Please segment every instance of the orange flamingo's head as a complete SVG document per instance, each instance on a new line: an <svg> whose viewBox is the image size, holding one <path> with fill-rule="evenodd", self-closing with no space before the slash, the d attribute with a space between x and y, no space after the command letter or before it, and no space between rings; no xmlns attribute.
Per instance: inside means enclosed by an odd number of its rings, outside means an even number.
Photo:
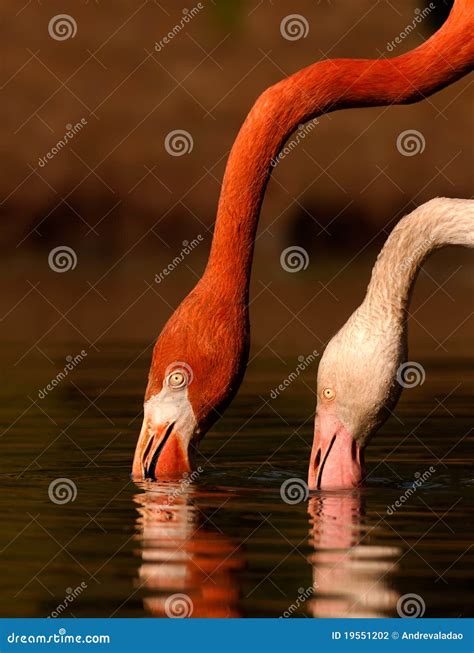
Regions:
<svg viewBox="0 0 474 653"><path fill-rule="evenodd" d="M321 359L318 370L317 401L314 434L308 477L308 484L311 489L333 490L350 488L360 485L364 476L364 453L366 446L374 434L387 419L399 396L401 388L397 380L397 369L403 353L403 344L398 330L380 332L356 311L349 320L329 343Z"/></svg>
<svg viewBox="0 0 474 653"><path fill-rule="evenodd" d="M165 326L155 345L145 398L143 423L136 447L132 472L133 480L176 478L195 469L195 456L199 442L233 398L241 382L248 356L248 314L237 305L209 292L202 292L202 283L181 304Z"/></svg>

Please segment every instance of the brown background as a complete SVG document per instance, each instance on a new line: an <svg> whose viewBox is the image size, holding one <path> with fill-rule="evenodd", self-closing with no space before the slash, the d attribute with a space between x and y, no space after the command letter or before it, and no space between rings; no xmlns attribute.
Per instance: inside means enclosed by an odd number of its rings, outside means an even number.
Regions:
<svg viewBox="0 0 474 653"><path fill-rule="evenodd" d="M153 47L182 18L182 5L171 1L61 3L32 1L3 3L2 39L4 54L1 113L3 169L0 182L2 220L1 247L4 270L1 281L2 339L28 342L32 353L67 339L98 346L107 339L138 339L151 343L169 314L201 274L207 253L226 156L248 109L261 91L284 76L323 57L387 57L386 46L412 21L419 3L358 0L354 2L204 2L205 8L158 54ZM256 250L252 313L256 350L306 352L321 344L360 302L372 263L390 228L402 214L436 195L470 197L472 176L472 79L468 77L424 102L408 107L351 110L328 115L275 170L265 198ZM456 329L449 341L460 348L470 335L469 298L472 291L472 257L468 251L438 254L419 281L414 304L422 309L412 322L412 337L433 350ZM294 243L304 246L310 254L310 268L293 276L283 271L278 260L282 249ZM60 244L73 247L79 257L76 269L62 275L51 272L46 261L49 251ZM190 155L170 157L163 148L166 135L175 128L190 131L195 145ZM181 250L182 240L192 240L201 233L205 241L159 286L152 280ZM310 24L307 38L289 42L280 36L280 19L291 13L303 14ZM48 21L58 13L70 13L78 24L75 38L56 42L48 33ZM397 136L406 129L418 129L427 141L422 155L402 157L396 147ZM43 169L37 163L65 133L65 125L85 119L88 125ZM390 56L410 50L431 35L441 17L432 13Z"/></svg>

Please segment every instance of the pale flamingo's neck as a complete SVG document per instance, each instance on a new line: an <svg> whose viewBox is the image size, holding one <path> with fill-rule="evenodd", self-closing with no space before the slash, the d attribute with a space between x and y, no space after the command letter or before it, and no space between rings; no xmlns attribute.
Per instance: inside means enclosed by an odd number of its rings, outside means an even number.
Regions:
<svg viewBox="0 0 474 653"><path fill-rule="evenodd" d="M391 233L377 259L367 291L365 299L359 310L359 316L364 316L365 320L377 325L391 324L404 327L412 289L418 273L424 261L435 250L448 245L459 245L474 248L474 200L436 198L424 204L400 221Z"/></svg>
<svg viewBox="0 0 474 653"><path fill-rule="evenodd" d="M456 0L454 7L442 28L421 46L401 56L390 59L362 60L326 60L310 66L269 88L258 99L244 122L230 154L223 181L209 261L202 282L216 293L230 295L235 300L247 304L250 274L257 223L265 190L272 168L271 163L297 126L321 114L343 108L413 103L430 95L463 76L472 69L474 61L474 2L470 0Z"/></svg>

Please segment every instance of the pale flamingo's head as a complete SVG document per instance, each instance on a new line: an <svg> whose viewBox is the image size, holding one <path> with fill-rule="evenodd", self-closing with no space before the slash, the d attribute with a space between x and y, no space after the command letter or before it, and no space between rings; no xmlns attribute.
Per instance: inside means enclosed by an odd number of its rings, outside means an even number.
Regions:
<svg viewBox="0 0 474 653"><path fill-rule="evenodd" d="M248 325L247 314L236 305L227 303L214 294L201 292L202 286L188 296L166 324L155 345L144 405L144 418L134 456L132 474L133 480L177 478L195 469L196 465L195 457L200 440L220 416L234 396L241 382L248 357Z"/></svg>
<svg viewBox="0 0 474 653"><path fill-rule="evenodd" d="M329 343L321 359L318 371L317 400L313 443L309 467L308 482L310 489L343 489L357 486L362 482L364 475L364 450L371 437L386 420L399 397L401 387L396 379L398 366L403 355L402 339L398 333L379 333L368 323L360 322L357 311Z"/></svg>

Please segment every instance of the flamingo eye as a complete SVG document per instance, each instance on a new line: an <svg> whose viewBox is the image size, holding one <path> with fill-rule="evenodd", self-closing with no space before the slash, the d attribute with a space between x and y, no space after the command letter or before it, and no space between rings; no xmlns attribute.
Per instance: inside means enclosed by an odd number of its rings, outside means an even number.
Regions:
<svg viewBox="0 0 474 653"><path fill-rule="evenodd" d="M336 395L335 391L331 388L327 387L329 388L325 388L322 392L322 397L328 401L332 401L335 397Z"/></svg>
<svg viewBox="0 0 474 653"><path fill-rule="evenodd" d="M176 371L169 374L167 378L167 385L173 389L179 389L184 388L187 384L187 378L184 372L180 371Z"/></svg>

